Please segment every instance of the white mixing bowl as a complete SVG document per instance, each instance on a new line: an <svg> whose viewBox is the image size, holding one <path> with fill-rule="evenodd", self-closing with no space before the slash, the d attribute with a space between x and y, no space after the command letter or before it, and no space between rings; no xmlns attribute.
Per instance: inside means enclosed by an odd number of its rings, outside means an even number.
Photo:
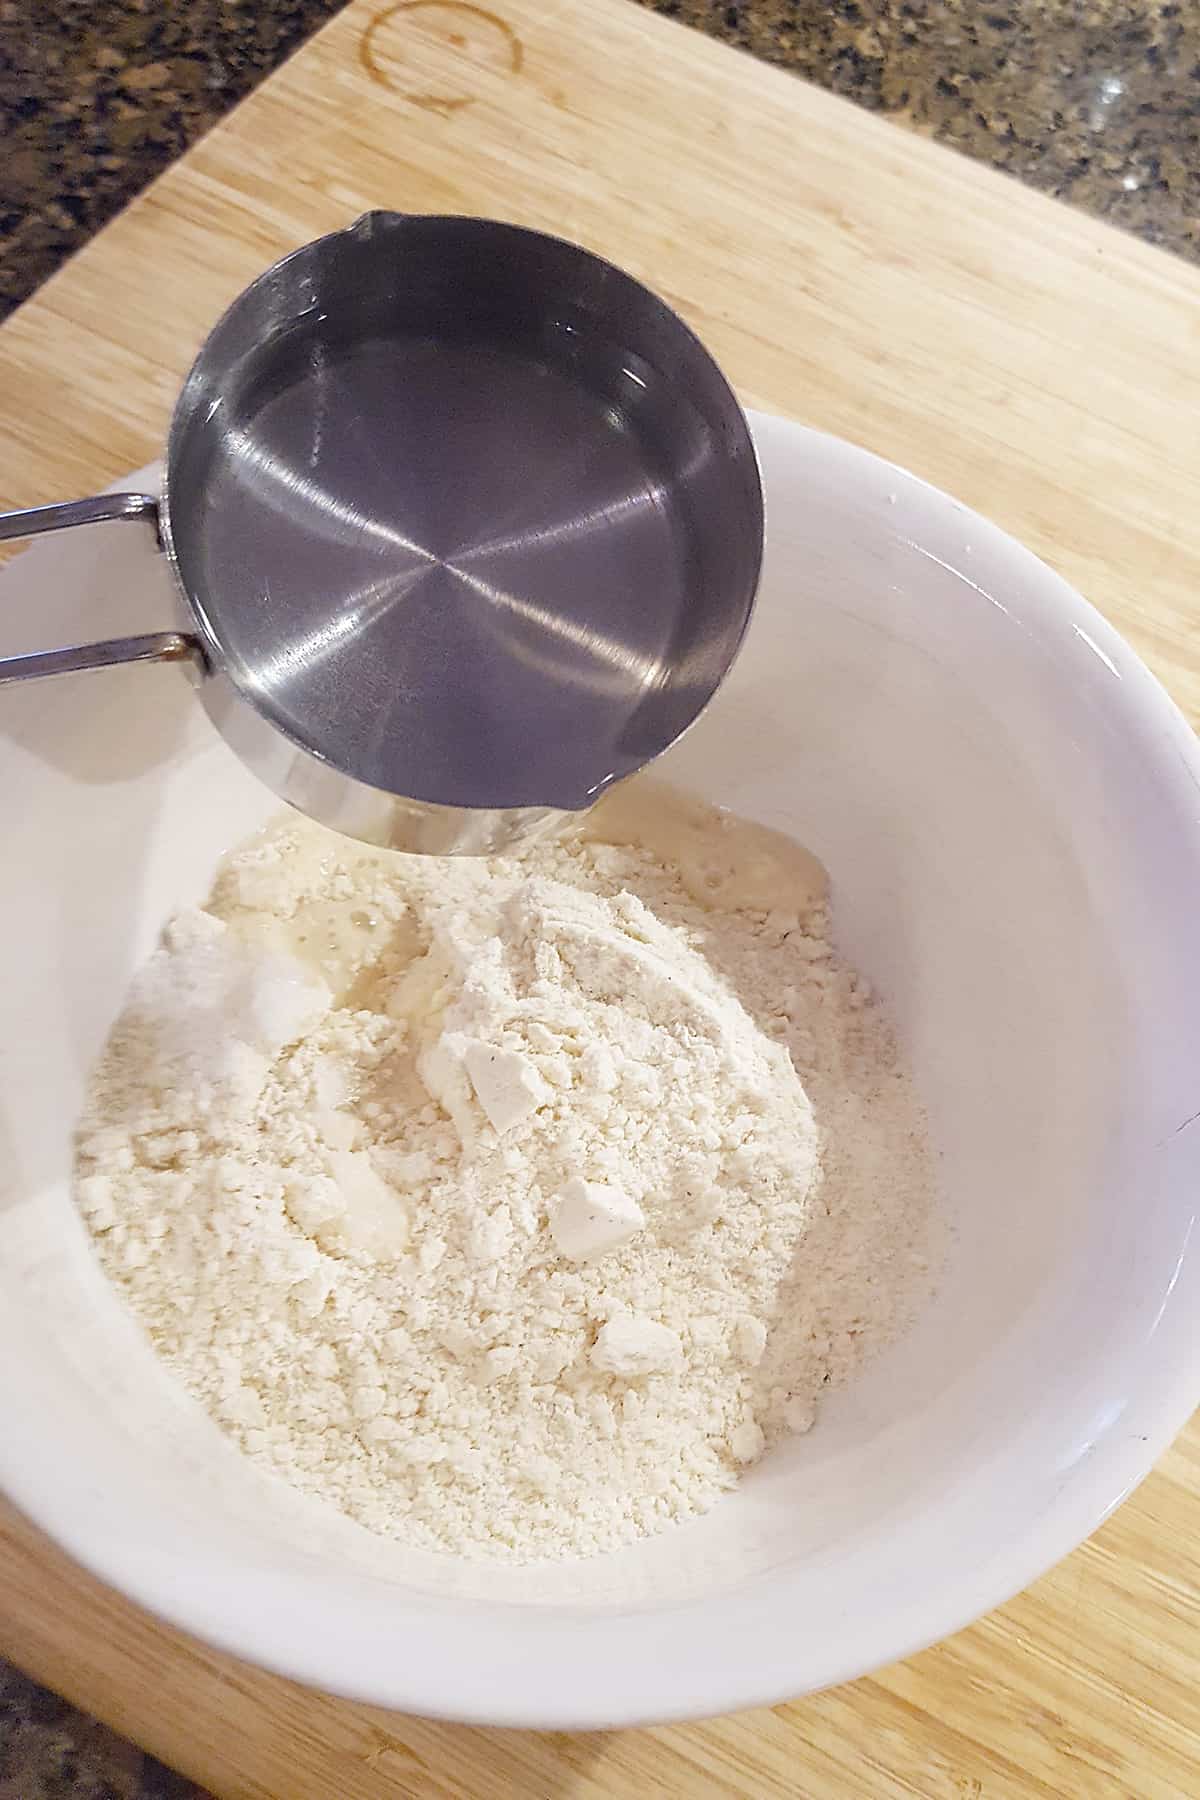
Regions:
<svg viewBox="0 0 1200 1800"><path fill-rule="evenodd" d="M16 1502L83 1563L146 1607L231 1652L325 1689L424 1714L525 1726L588 1727L694 1716L783 1699L905 1655L1009 1597L1085 1537L1147 1471L1200 1396L1200 1249L1189 1249L1200 1171L1200 820L1200 753L1183 719L1131 652L1079 597L1015 543L935 490L857 450L789 424L756 419L770 511L768 558L758 616L728 687L664 767L671 778L807 842L831 869L840 942L890 999L930 1108L957 1237L940 1296L915 1333L825 1408L816 1431L772 1455L706 1518L616 1555L542 1570L468 1565L384 1543L258 1474L174 1388L99 1275L67 1192L70 1136L88 1067L167 911L204 893L217 856L276 808L233 759L170 670L135 668L0 696L0 770L8 799L0 915L3 1075L0 1084L0 1480ZM4 648L30 647L158 621L168 603L166 579L139 531L110 527L41 544L5 574L0 602Z"/></svg>

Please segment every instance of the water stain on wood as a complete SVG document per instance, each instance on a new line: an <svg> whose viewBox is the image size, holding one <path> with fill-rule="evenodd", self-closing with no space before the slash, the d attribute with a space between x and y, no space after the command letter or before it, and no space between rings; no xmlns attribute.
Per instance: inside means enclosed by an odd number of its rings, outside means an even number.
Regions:
<svg viewBox="0 0 1200 1800"><path fill-rule="evenodd" d="M498 15L467 0L399 0L372 17L359 43L359 59L365 71L376 84L396 92L413 105L447 118L473 103L475 94L431 93L405 90L379 59L377 41L380 32L401 15L423 12L464 16L443 38L451 48L470 53L475 37L476 60L509 75L519 75L524 61L524 45L511 26ZM479 43L481 36L491 41L487 51Z"/></svg>

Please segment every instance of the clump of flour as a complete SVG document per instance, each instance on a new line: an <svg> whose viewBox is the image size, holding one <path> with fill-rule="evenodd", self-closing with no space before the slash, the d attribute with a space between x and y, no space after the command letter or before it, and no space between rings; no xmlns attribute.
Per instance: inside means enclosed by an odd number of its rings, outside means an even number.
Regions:
<svg viewBox="0 0 1200 1800"><path fill-rule="evenodd" d="M291 819L230 859L207 907L180 914L140 977L94 1077L78 1143L78 1195L106 1268L179 1378L250 1455L379 1532L466 1556L561 1557L604 1551L708 1508L774 1440L812 1425L820 1394L904 1325L928 1288L932 1180L922 1118L880 1010L831 951L820 873L783 839L661 798L657 815L611 813L582 834L500 860L381 856Z"/></svg>

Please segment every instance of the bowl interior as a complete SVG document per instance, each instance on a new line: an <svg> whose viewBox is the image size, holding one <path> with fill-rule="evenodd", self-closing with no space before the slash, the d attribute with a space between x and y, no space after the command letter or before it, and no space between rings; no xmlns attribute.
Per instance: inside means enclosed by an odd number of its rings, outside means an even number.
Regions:
<svg viewBox="0 0 1200 1800"><path fill-rule="evenodd" d="M1200 1017L1200 765L1188 727L1135 658L1083 602L1013 541L913 478L830 438L760 416L754 423L768 495L767 561L759 606L741 659L712 707L660 767L671 779L803 839L832 871L839 941L890 1000L931 1113L955 1237L940 1295L915 1331L826 1407L817 1431L772 1455L708 1517L617 1555L535 1571L463 1564L385 1543L257 1473L173 1387L96 1270L67 1190L71 1130L90 1063L167 911L204 893L218 855L277 809L212 731L175 670L149 667L5 692L0 710L0 767L11 802L1 911L0 1348L6 1367L0 1477L15 1500L80 1559L144 1604L235 1652L331 1690L426 1713L515 1724L594 1725L687 1716L767 1701L853 1675L943 1634L1013 1592L1084 1536L1146 1470L1197 1397L1197 1255L1187 1255L1200 1153ZM146 535L125 525L43 542L5 572L0 650L42 646L170 617L168 578Z"/></svg>

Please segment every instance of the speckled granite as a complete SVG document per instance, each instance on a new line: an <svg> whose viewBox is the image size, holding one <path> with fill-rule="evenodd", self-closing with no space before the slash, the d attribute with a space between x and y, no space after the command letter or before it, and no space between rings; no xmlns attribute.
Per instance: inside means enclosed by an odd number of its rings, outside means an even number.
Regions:
<svg viewBox="0 0 1200 1800"><path fill-rule="evenodd" d="M0 316L25 297L146 183L189 146L341 6L343 0L0 0L0 114L4 142L0 155Z"/></svg>
<svg viewBox="0 0 1200 1800"><path fill-rule="evenodd" d="M0 1800L208 1800L204 1792L4 1664L0 1663Z"/></svg>
<svg viewBox="0 0 1200 1800"><path fill-rule="evenodd" d="M1187 256L1200 256L1200 3L1188 0L647 0L641 2L753 53ZM334 12L343 0L0 0L0 316L26 296L70 253ZM201 1791L0 1663L0 1800L206 1800Z"/></svg>

